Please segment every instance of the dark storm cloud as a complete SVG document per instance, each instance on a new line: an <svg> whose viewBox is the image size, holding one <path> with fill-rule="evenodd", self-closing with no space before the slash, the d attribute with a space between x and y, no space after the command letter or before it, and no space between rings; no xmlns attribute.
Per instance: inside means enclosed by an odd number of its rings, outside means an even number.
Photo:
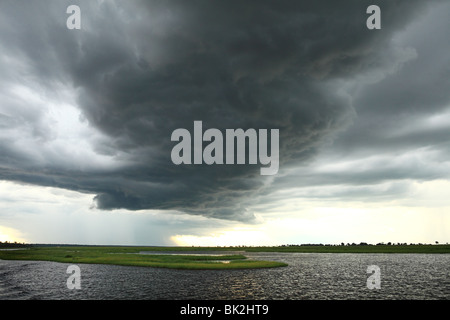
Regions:
<svg viewBox="0 0 450 320"><path fill-rule="evenodd" d="M426 181L449 178L448 158L450 154L449 128L450 102L449 79L450 59L447 53L450 49L446 34L449 27L449 22L446 16L450 9L449 3L443 3L425 12L410 26L409 31L398 36L397 43L409 46L414 51L416 57L407 62L404 66L380 82L361 87L354 96L353 102L356 109L357 119L326 151L325 157L329 163L348 162L353 161L353 168L347 167L326 172L320 171L315 174L308 172L300 173L297 179L306 182L301 186L318 185L348 185L352 186L373 185L386 182L413 181Z"/></svg>
<svg viewBox="0 0 450 320"><path fill-rule="evenodd" d="M100 172L91 168L81 171L67 170L50 159L44 167L21 155L20 149L4 139L0 143L2 152L0 178L53 186L94 193L96 205L103 209L170 209L226 219L251 220L253 216L248 201L269 185L272 178L259 176L259 165L176 166L171 162L170 153L174 143L170 141L171 132L178 128L192 129L194 120L202 120L204 127L222 129L249 128L280 129L280 169L295 166L310 158L321 145L349 126L356 113L350 97L340 85L356 78L385 73L407 60L391 42L392 35L412 21L431 2L417 1L375 1L383 9L383 30L371 31L366 28L366 9L373 1L106 1L69 1L41 2L7 1L0 5L1 24L0 39L3 53L1 82L6 84L15 81L52 94L62 82L76 90L78 105L89 125L108 137L94 145L96 153L120 160L120 167ZM23 117L10 122L7 114L0 114L0 126L9 124L15 128L14 134L20 134L20 129L33 127L37 134L45 135L45 123L28 121ZM65 10L69 4L79 4L82 14L82 30L67 30ZM14 57L26 67L22 74L9 68L6 57ZM3 100L4 110L13 110L13 104ZM22 125L14 125L14 121L21 121ZM5 89L1 94L9 96Z"/></svg>

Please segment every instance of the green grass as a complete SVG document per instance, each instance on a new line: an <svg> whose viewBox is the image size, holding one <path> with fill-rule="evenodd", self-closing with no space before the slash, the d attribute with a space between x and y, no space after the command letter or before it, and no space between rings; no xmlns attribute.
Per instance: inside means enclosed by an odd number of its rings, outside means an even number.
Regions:
<svg viewBox="0 0 450 320"><path fill-rule="evenodd" d="M173 249L160 250L162 248L144 247L117 247L83 246L78 247L66 246L59 247L34 247L25 249L6 251L0 251L0 259L7 260L26 260L49 261L76 264L82 263L93 264L105 264L129 266L156 267L163 268L186 269L233 269L266 268L279 267L286 266L286 264L273 261L250 260L242 255L220 255L216 256L202 255L189 255L139 254L139 251L173 251ZM178 248L178 250L185 251L187 250Z"/></svg>
<svg viewBox="0 0 450 320"><path fill-rule="evenodd" d="M182 269L235 269L258 268L267 268L287 266L285 263L270 261L252 260L240 254L227 254L227 251L258 252L288 252L311 253L405 253L428 254L433 253L446 254L450 253L450 245L352 245L342 246L320 245L304 245L300 246L260 247L122 247L100 246L48 246L38 247L34 246L24 249L5 251L0 250L0 259L7 260L28 260L51 261L75 264L84 263L167 268ZM138 253L141 251L176 251L180 253L188 251L218 251L216 256L180 254L175 255L161 254L144 255Z"/></svg>

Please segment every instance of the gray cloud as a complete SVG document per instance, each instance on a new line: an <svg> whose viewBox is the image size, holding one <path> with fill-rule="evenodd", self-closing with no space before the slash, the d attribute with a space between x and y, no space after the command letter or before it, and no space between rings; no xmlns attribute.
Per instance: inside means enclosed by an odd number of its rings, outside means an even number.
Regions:
<svg viewBox="0 0 450 320"><path fill-rule="evenodd" d="M174 166L170 158L172 130L186 127L191 133L194 120L202 120L205 128L275 128L280 129L280 165L282 170L302 164L316 154L318 149L348 127L355 118L355 103L375 101L376 90L362 93L355 100L345 88L357 79L382 79L414 57L414 51L391 41L392 36L411 22L428 6L439 2L407 1L378 1L383 13L383 30L371 31L365 27L366 9L372 1L321 2L305 1L114 1L104 2L80 1L54 1L53 6L18 1L2 3L0 33L2 77L0 127L2 131L12 128L14 135L0 140L0 178L94 193L96 206L103 209L167 209L227 219L252 221L251 199L269 188L272 178L258 176L260 165L210 166ZM26 98L18 102L10 89L15 82L57 102L64 98L57 95L61 87L71 88L82 118L99 135L88 139L96 155L110 159L117 164L101 169L88 166L78 170L45 146L58 137L46 120L45 111L30 107L34 102ZM69 4L79 4L82 11L82 31L67 30L65 10ZM10 141L26 131L36 154L41 154L41 162ZM67 155L77 152L68 145ZM22 68L13 68L12 61ZM384 103L387 109L389 95Z"/></svg>
<svg viewBox="0 0 450 320"><path fill-rule="evenodd" d="M448 21L445 16L450 7L444 2L424 12L413 21L407 29L396 34L393 40L398 48L405 48L404 52L414 53L390 73L385 74L382 79L370 84L365 83L356 85L352 94L355 117L353 124L340 134L322 150L316 162L307 163L302 167L277 180L276 189L297 186L299 190L296 197L327 199L338 199L346 201L361 199L368 202L412 196L413 182L422 182L449 178L448 158L450 154L449 135L449 111L450 101L448 73L450 62L447 53L450 45L445 40Z"/></svg>

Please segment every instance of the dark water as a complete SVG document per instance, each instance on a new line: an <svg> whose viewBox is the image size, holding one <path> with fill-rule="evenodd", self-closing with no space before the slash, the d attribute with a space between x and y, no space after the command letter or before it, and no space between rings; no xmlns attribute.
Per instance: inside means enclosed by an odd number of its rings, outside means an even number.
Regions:
<svg viewBox="0 0 450 320"><path fill-rule="evenodd" d="M70 274L65 273L69 264L49 262L19 261L0 261L0 300L17 299L88 299L153 300L158 299L227 300L252 299L256 300L347 299L433 299L450 300L450 255L420 254L355 254L281 253L245 253L249 258L282 261L288 263L289 267L270 269L247 270L177 270L150 268L79 264L81 272L81 289L68 290L67 281ZM372 275L366 272L369 265L377 265L380 269L381 289L367 289L367 278Z"/></svg>

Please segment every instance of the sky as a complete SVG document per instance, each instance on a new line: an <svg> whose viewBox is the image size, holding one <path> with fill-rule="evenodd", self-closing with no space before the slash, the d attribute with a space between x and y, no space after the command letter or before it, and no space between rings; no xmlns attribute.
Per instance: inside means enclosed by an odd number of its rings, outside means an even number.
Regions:
<svg viewBox="0 0 450 320"><path fill-rule="evenodd" d="M449 2L412 0L231 1L57 0L1 0L0 9L0 240L36 243L127 245L273 245L315 243L447 243L450 237L450 79ZM170 138L175 129L185 129L194 135L194 121L202 121L203 129L279 130L279 170L274 175L260 175L261 164L174 164L170 154L178 142ZM368 29L366 21L372 15L365 10L371 5L379 5L381 29ZM66 12L71 4L79 7L80 29L68 28L68 21L74 21L73 11Z"/></svg>

